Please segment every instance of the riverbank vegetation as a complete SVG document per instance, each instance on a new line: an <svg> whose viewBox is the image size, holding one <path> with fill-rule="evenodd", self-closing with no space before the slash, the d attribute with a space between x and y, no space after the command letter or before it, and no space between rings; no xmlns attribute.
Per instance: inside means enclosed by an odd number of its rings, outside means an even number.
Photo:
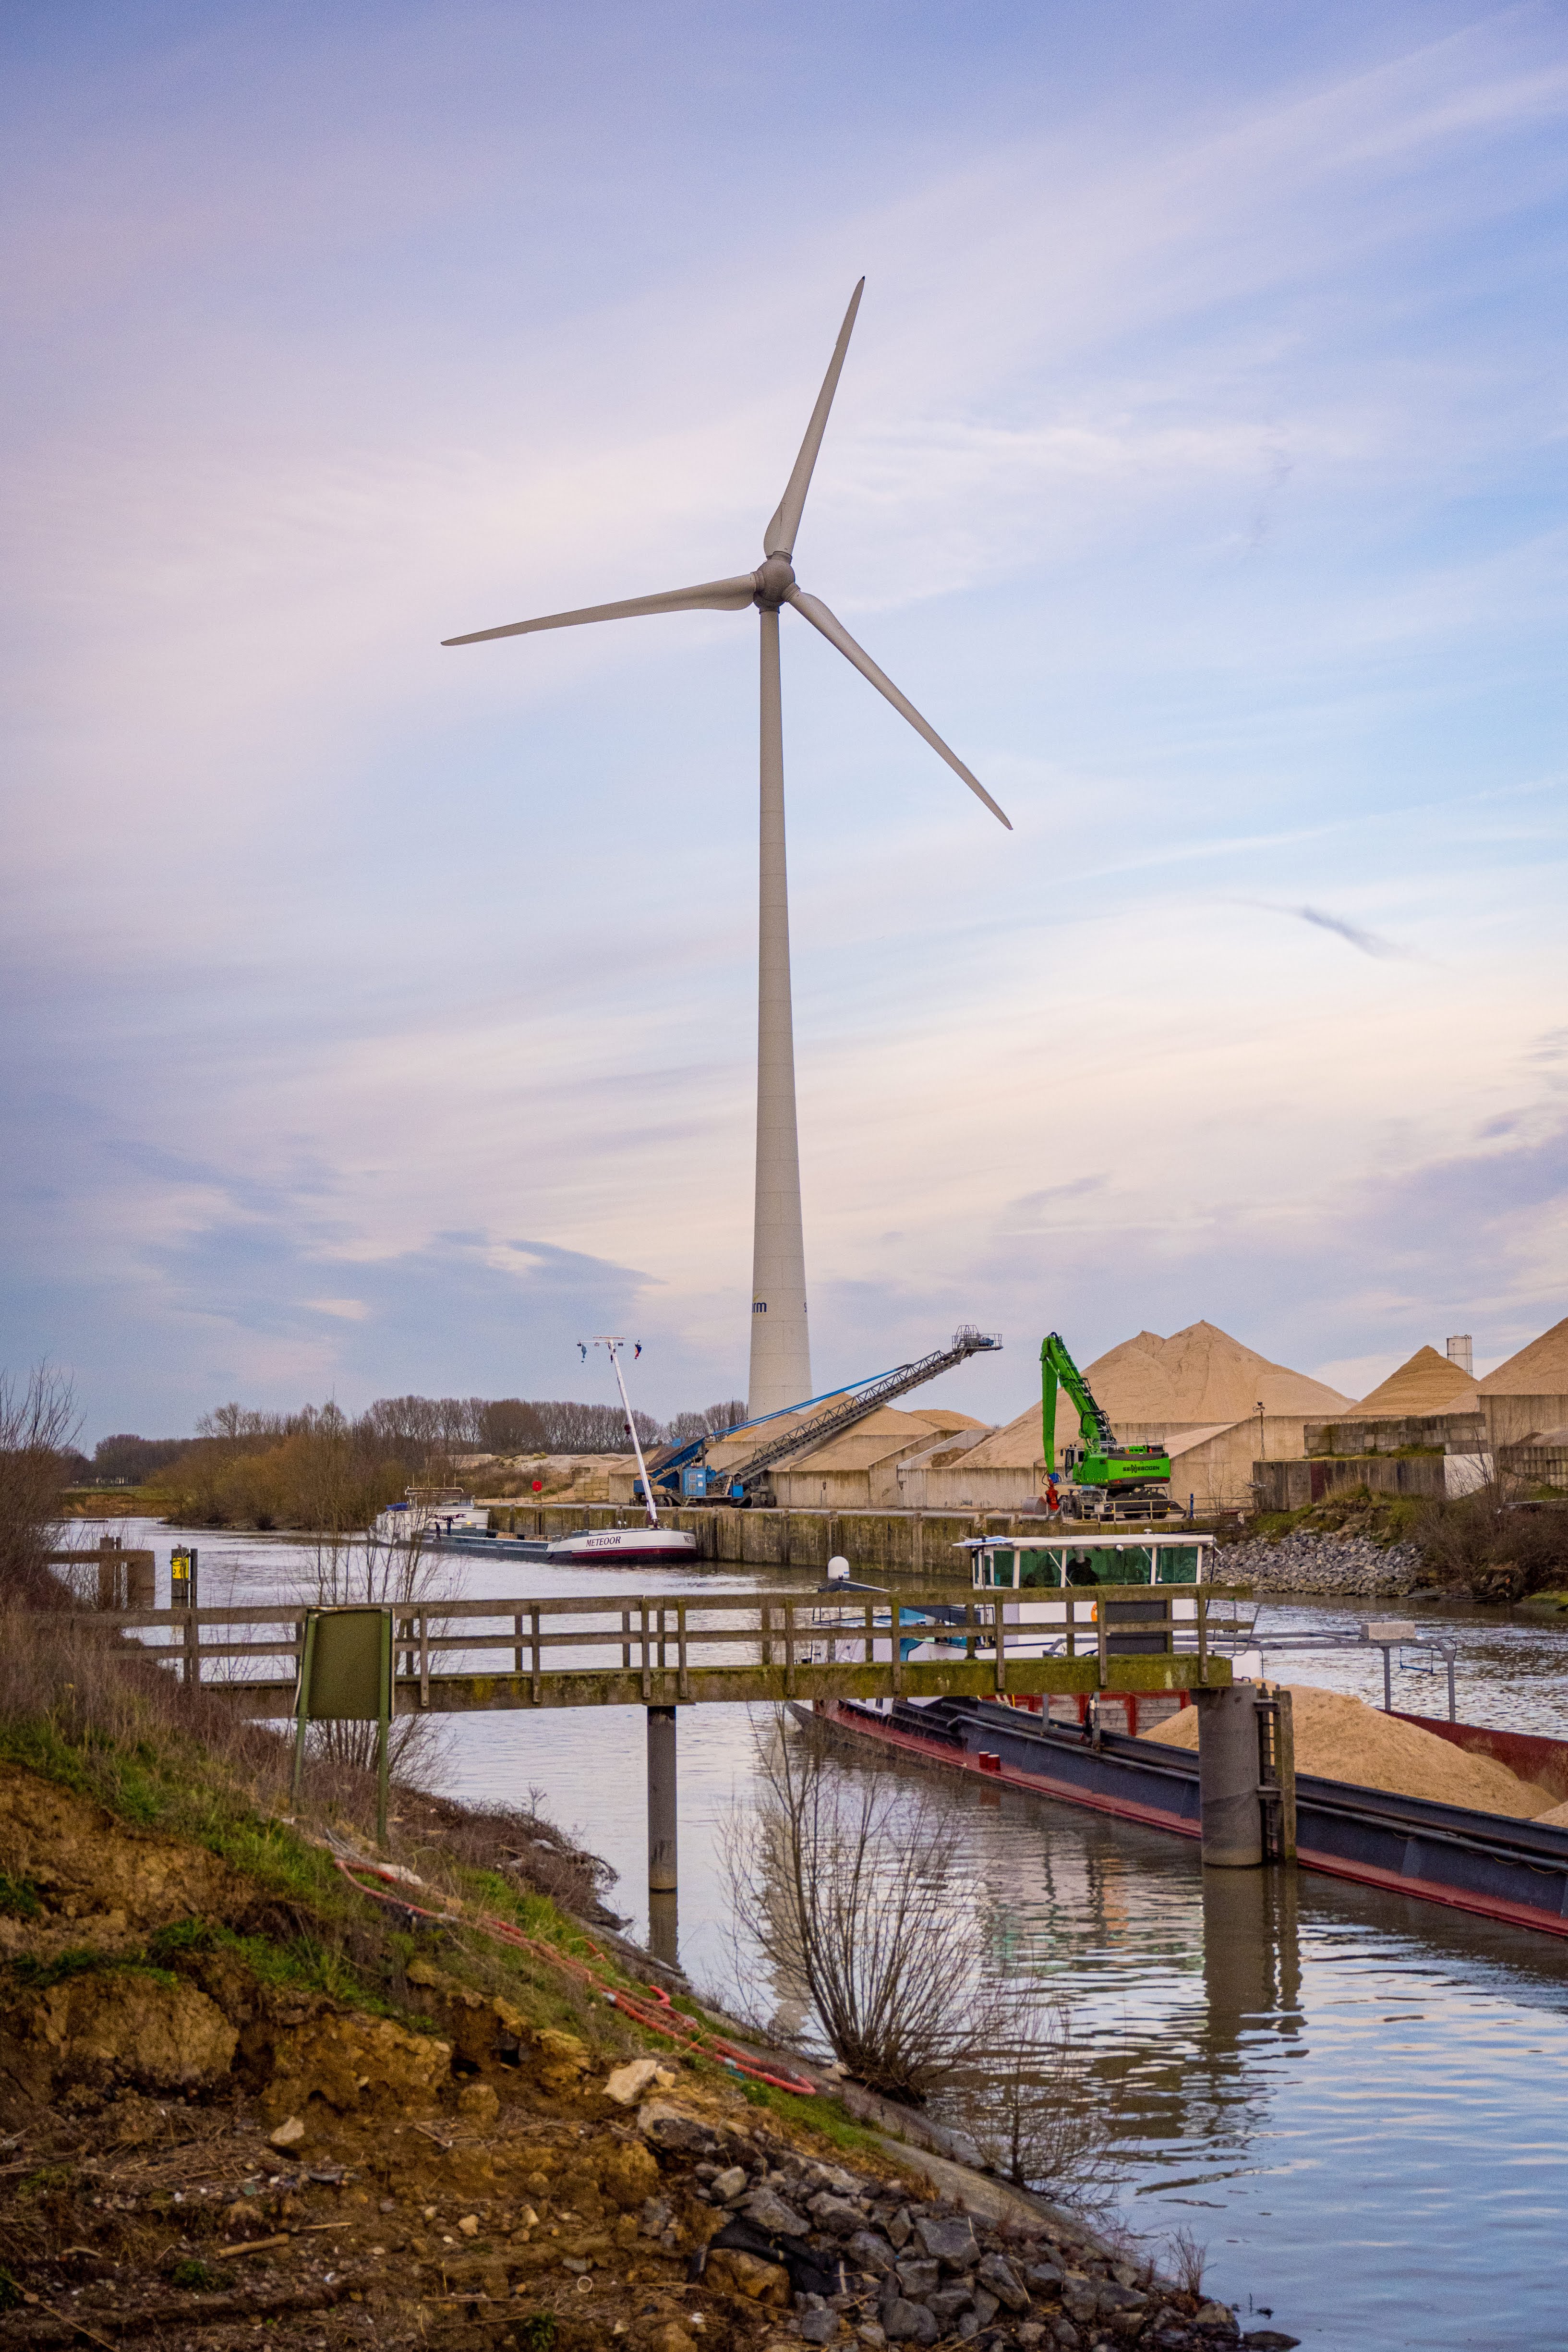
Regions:
<svg viewBox="0 0 1568 2352"><path fill-rule="evenodd" d="M1294 1512L1260 1514L1220 1539L1279 1541L1300 1535L1371 1541L1385 1550L1396 1545L1416 1546L1434 1587L1462 1590L1476 1601L1516 1602L1568 1583L1568 1499L1536 1496L1513 1479L1484 1483L1469 1495L1444 1498L1396 1496L1365 1488L1342 1491Z"/></svg>
<svg viewBox="0 0 1568 2352"><path fill-rule="evenodd" d="M193 1438L152 1440L123 1433L99 1441L91 1462L73 1448L74 1426L55 1435L68 1482L89 1509L100 1489L106 1496L133 1491L139 1506L179 1526L300 1529L340 1534L368 1526L381 1508L415 1485L469 1485L479 1472L494 1492L527 1491L528 1463L568 1455L628 1454L632 1440L620 1406L564 1400L406 1397L381 1399L354 1419L331 1402L289 1413L264 1412L230 1402L203 1416ZM634 1417L642 1444L682 1444L744 1419L744 1403L733 1399L660 1423L641 1412Z"/></svg>

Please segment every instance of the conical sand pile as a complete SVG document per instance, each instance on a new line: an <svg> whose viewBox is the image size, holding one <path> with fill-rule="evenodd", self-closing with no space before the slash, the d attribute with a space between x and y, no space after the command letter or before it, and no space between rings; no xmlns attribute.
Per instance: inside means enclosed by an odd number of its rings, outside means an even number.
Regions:
<svg viewBox="0 0 1568 2352"><path fill-rule="evenodd" d="M1377 1388L1362 1400L1358 1411L1362 1417L1410 1417L1469 1412L1478 1410L1479 1392L1477 1382L1458 1365L1428 1344L1421 1349Z"/></svg>
<svg viewBox="0 0 1568 2352"><path fill-rule="evenodd" d="M1481 1396L1530 1395L1557 1395L1568 1393L1568 1318L1563 1318L1478 1383Z"/></svg>
<svg viewBox="0 0 1568 2352"><path fill-rule="evenodd" d="M1146 1330L1107 1352L1086 1369L1089 1384L1114 1423L1232 1423L1254 1412L1261 1402L1266 1414L1329 1418L1346 1411L1352 1401L1322 1383L1264 1358L1207 1321L1200 1321L1166 1339Z"/></svg>

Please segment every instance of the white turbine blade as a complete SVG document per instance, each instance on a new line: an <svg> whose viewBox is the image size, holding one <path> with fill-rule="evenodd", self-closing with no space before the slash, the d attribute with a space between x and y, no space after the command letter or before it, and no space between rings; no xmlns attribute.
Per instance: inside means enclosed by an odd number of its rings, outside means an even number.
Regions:
<svg viewBox="0 0 1568 2352"><path fill-rule="evenodd" d="M741 610L752 603L756 591L756 578L749 574L615 603L550 614L504 626L478 631L441 642L445 646L459 646L594 622L690 610Z"/></svg>
<svg viewBox="0 0 1568 2352"><path fill-rule="evenodd" d="M765 554L791 558L806 498L865 283L863 276L855 287L800 450L779 506L765 533Z"/></svg>
<svg viewBox="0 0 1568 2352"><path fill-rule="evenodd" d="M821 600L796 588L788 599L890 702L991 811L1008 830L1011 830L1010 821L985 788L894 684L859 646Z"/></svg>

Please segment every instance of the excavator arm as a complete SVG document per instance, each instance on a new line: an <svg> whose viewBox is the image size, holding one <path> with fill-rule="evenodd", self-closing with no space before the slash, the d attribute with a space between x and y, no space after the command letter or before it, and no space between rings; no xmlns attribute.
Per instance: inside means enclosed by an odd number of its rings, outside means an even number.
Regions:
<svg viewBox="0 0 1568 2352"><path fill-rule="evenodd" d="M1077 1410L1082 1443L1086 1451L1105 1452L1115 1445L1114 1433L1108 1417L1094 1398L1059 1333L1051 1332L1043 1339L1040 1353L1042 1389L1042 1433L1047 1476L1056 1475L1055 1444L1056 1406L1059 1389L1064 1391Z"/></svg>

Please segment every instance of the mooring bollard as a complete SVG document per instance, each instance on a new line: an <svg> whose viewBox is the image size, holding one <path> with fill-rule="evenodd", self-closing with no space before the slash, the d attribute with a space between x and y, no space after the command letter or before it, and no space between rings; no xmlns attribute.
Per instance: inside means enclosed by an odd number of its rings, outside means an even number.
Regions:
<svg viewBox="0 0 1568 2352"><path fill-rule="evenodd" d="M651 1706L647 1707L647 1793L649 1885L651 1893L672 1894L677 1887L676 1708Z"/></svg>
<svg viewBox="0 0 1568 2352"><path fill-rule="evenodd" d="M1244 1680L1226 1687L1192 1693L1199 1716L1199 1772L1202 1853L1204 1865L1228 1868L1256 1868L1263 1862L1263 1835L1260 1792L1260 1765L1255 1685Z"/></svg>

